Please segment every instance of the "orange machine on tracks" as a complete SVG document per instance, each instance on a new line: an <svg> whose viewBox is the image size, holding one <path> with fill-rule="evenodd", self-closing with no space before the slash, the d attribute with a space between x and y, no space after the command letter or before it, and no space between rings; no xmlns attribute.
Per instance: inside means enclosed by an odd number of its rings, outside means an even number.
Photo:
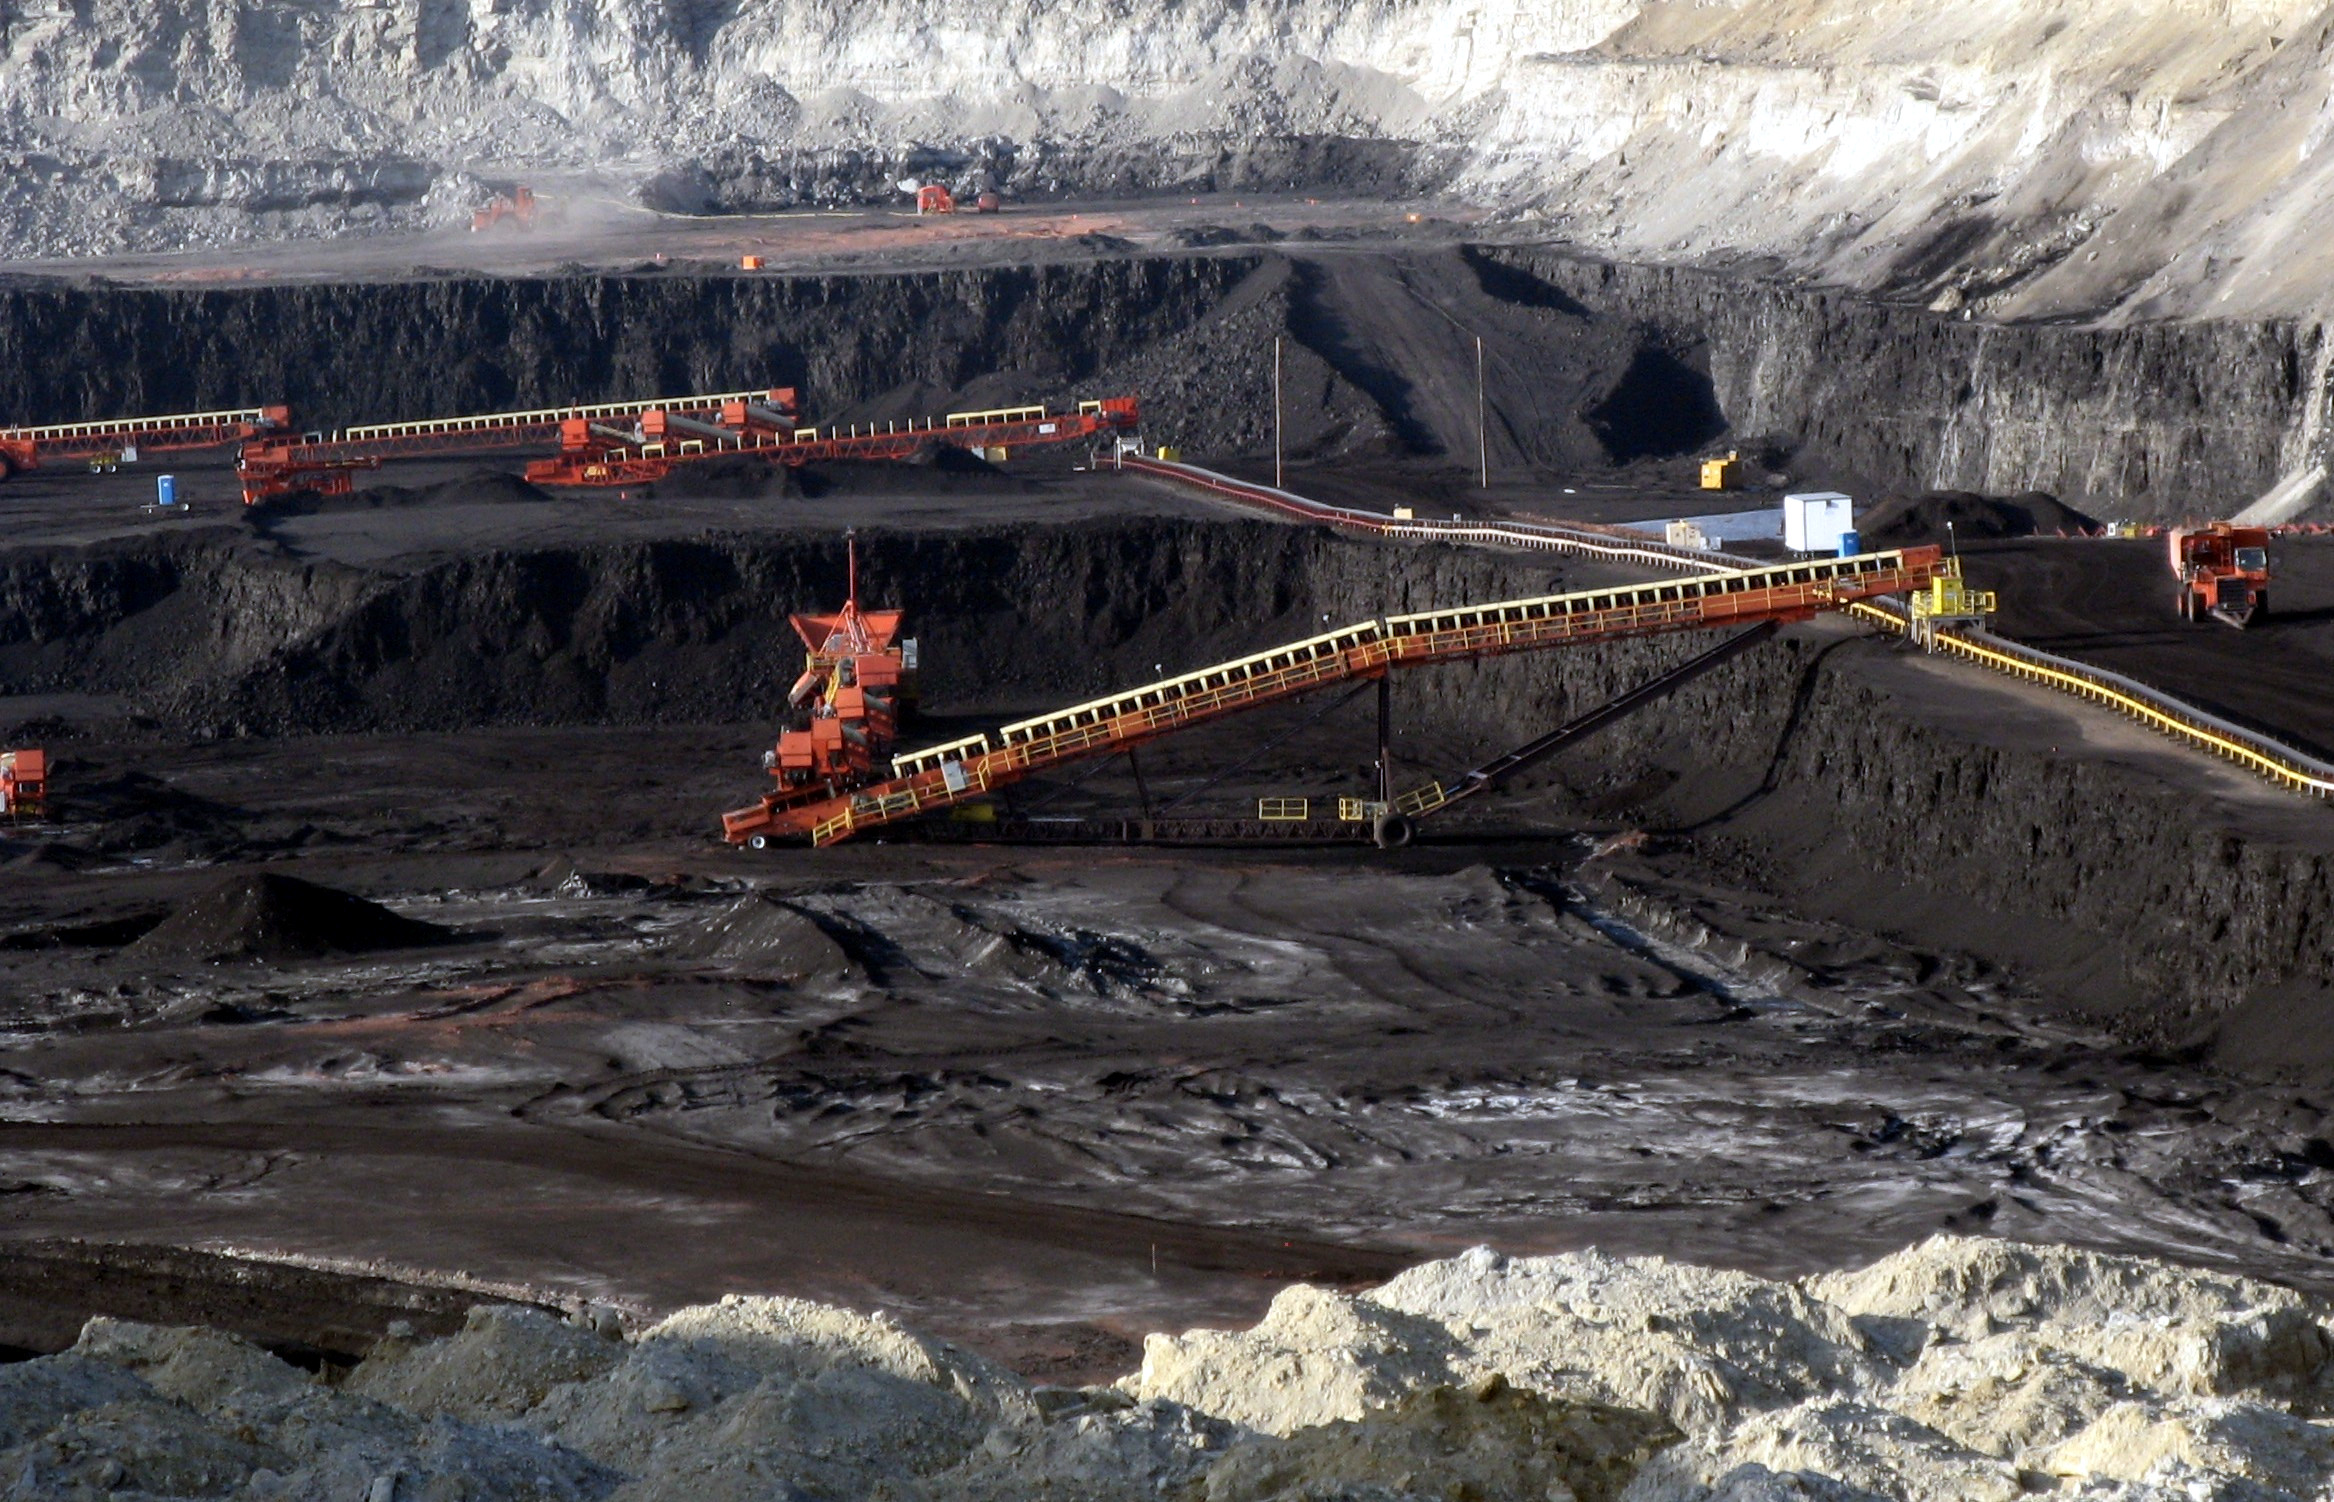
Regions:
<svg viewBox="0 0 2334 1502"><path fill-rule="evenodd" d="M2268 530L2220 521L2201 527L2178 527L2167 532L2168 562L2178 583L2177 608L2181 619L2192 622L2213 618L2241 629L2269 613Z"/></svg>
<svg viewBox="0 0 2334 1502"><path fill-rule="evenodd" d="M116 463L144 452L173 452L225 446L288 429L291 414L284 404L248 408L0 429L0 481L15 471L38 469L45 460L76 459Z"/></svg>
<svg viewBox="0 0 2334 1502"><path fill-rule="evenodd" d="M1472 605L1369 621L893 759L888 775L810 797L791 796L784 788L724 817L724 839L757 848L790 836L826 846L868 829L978 798L999 787L1068 762L1122 751L1180 729L1356 680L1382 679L1390 670L1637 636L1801 620L1869 598L1919 590L1944 566L1941 549L1926 547L1567 594Z"/></svg>
<svg viewBox="0 0 2334 1502"><path fill-rule="evenodd" d="M902 610L862 611L858 598L855 536L847 535L848 581L845 604L834 614L793 614L788 619L806 648L805 669L788 692L789 721L763 762L778 784L771 796L777 806L822 801L871 779L890 758L906 700L913 695L917 643L898 639Z"/></svg>

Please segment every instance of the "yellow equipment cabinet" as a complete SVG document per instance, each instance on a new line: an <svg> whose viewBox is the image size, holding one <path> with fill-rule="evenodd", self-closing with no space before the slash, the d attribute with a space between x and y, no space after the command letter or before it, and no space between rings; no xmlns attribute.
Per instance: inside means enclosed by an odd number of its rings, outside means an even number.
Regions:
<svg viewBox="0 0 2334 1502"><path fill-rule="evenodd" d="M1724 458L1702 460L1700 488L1706 491L1727 491L1741 488L1744 468L1738 453L1731 452Z"/></svg>
<svg viewBox="0 0 2334 1502"><path fill-rule="evenodd" d="M1935 636L1940 629L1981 626L1997 610L1997 594L1970 588L1962 578L1959 557L1947 557L1931 579L1927 588L1911 594L1909 632L1913 640L1931 652L1936 650Z"/></svg>

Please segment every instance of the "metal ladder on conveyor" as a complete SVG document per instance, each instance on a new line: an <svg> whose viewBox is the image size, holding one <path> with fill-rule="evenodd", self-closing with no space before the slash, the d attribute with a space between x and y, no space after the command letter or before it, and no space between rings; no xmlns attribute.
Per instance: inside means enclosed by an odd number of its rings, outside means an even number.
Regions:
<svg viewBox="0 0 2334 1502"><path fill-rule="evenodd" d="M1665 633L1795 621L1868 599L1920 589L1939 571L1943 551L1926 547L1491 603L1375 619L893 759L891 778L824 799L781 806L776 796L723 816L726 840L759 848L774 839L808 837L814 845L830 845L865 830L975 799L1003 785L1072 761L1120 751L1171 732L1343 683L1374 679L1396 669Z"/></svg>

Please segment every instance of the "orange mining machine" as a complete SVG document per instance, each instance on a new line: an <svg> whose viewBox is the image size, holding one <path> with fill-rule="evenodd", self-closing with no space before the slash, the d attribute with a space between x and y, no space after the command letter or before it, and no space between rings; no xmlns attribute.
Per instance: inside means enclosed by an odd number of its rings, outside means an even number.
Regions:
<svg viewBox="0 0 2334 1502"><path fill-rule="evenodd" d="M964 205L946 185L933 181L913 190L918 216L953 214L961 211ZM982 190L971 201L972 212L993 215L1002 209L1001 196L994 191Z"/></svg>
<svg viewBox="0 0 2334 1502"><path fill-rule="evenodd" d="M848 593L841 609L833 614L793 614L788 620L806 648L805 668L787 695L787 721L763 763L778 785L764 800L773 809L825 801L873 779L889 763L903 712L912 698L917 664L916 641L898 639L902 610L862 611L858 600L855 536L847 534Z"/></svg>
<svg viewBox="0 0 2334 1502"><path fill-rule="evenodd" d="M38 817L44 813L48 787L48 767L45 751L37 749L0 751L0 815L11 818Z"/></svg>
<svg viewBox="0 0 2334 1502"><path fill-rule="evenodd" d="M475 211L470 228L473 233L491 231L506 223L519 230L533 229L539 214L539 203L531 187L521 183L508 195L497 194L485 207Z"/></svg>
<svg viewBox="0 0 2334 1502"><path fill-rule="evenodd" d="M2194 623L2211 617L2242 630L2269 611L2268 530L2220 521L2201 527L2172 528L2167 535L2169 565L2179 583L2176 604L2181 619Z"/></svg>

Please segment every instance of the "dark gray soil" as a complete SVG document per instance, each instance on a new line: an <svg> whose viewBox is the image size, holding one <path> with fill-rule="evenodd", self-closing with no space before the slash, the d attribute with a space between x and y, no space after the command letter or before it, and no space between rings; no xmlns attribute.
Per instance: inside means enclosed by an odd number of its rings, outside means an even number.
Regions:
<svg viewBox="0 0 2334 1502"><path fill-rule="evenodd" d="M2151 1251L2320 1287L2334 1244L2334 1051L2319 1020L2334 979L2334 829L2325 813L2091 709L1929 659L1833 620L1795 628L1385 855L1365 847L1033 848L899 837L756 857L716 842L717 815L758 795L777 701L801 660L786 614L836 604L854 526L866 604L907 608L933 741L1378 614L1611 583L1613 569L1540 556L1369 542L1241 515L1061 453L987 465L707 469L612 493L532 490L504 463L395 463L352 496L242 509L217 458L177 465L190 513L150 516L151 476L21 475L0 489L0 740L52 751L52 816L0 830L0 1241L0 1345L54 1347L87 1311L222 1321L288 1347L345 1354L406 1305L441 1319L453 1284L646 1311L749 1289L884 1305L1048 1377L1123 1371L1146 1328L1249 1319L1287 1278L1354 1284L1475 1240L1527 1252L1595 1244L1798 1273L1953 1228ZM1040 397L1140 393L1151 436L1268 473L1276 339L1292 486L1379 507L1620 521L1757 505L1803 483L1914 497L1869 515L1877 543L1953 531L2008 633L2130 673L2321 752L2334 745L2334 545L2287 541L2263 628L2180 627L2155 543L2058 540L2087 517L2225 509L2276 480L2301 336L2286 326L1997 329L1735 276L1604 265L1545 248L1408 248L1382 241L1125 253L886 276L633 275L141 291L26 283L0 290L0 405L25 419L290 398L309 424L763 384L799 384L822 421L869 421ZM1018 819L1253 814L1258 796L1359 797L1375 785L1368 695L1232 720L1000 798ZM1683 636L1423 671L1393 686L1396 785L1453 775L1649 678L1707 644ZM1694 461L1735 448L1753 459L1754 494L1702 496ZM380 1284L302 1281L285 1257Z"/></svg>
<svg viewBox="0 0 2334 1502"><path fill-rule="evenodd" d="M1214 512L1129 480L1034 470L839 488L812 514L799 497L547 500L420 475L401 501L135 533L50 479L18 492L33 539L0 554L17 633L0 648L8 712L57 754L55 822L0 833L0 950L10 996L0 1078L0 1214L11 1237L260 1249L341 1265L422 1268L645 1311L748 1288L884 1305L1050 1377L1124 1370L1144 1328L1251 1317L1282 1279L1356 1283L1453 1245L1665 1251L1772 1271L1807 1271L1950 1227L2164 1252L2316 1286L2334 1239L2315 1010L2331 984L2324 816L2095 716L1828 626L1789 633L1389 856L1365 849L1052 850L888 842L751 857L712 841L716 815L758 791L769 695L794 669L786 611L831 604L842 583L835 523L859 520L869 602L905 604L924 648L932 738L1386 610L1583 587L1615 576L1549 558L1375 544ZM1970 571L2014 602L2006 629L2035 630L2046 593L2068 648L2226 684L2318 650L2307 616L2334 549L2287 545L2288 635L2178 627L2153 647L2117 591L2153 579L2139 545L2047 539L1973 549ZM1333 799L1370 786L1368 703L1285 710L1146 748L1140 791L1124 765L1015 790L1009 813L1127 814L1141 798L1238 815L1264 792ZM1435 670L1395 685L1397 783L1446 776L1646 677L1699 645L1688 638ZM231 1320L275 1340L344 1351L378 1315L330 1325L293 1289ZM2300 737L2324 705L2269 687L2244 706ZM1399 486L1351 469L1326 489ZM191 1278L186 1305L227 1307Z"/></svg>

